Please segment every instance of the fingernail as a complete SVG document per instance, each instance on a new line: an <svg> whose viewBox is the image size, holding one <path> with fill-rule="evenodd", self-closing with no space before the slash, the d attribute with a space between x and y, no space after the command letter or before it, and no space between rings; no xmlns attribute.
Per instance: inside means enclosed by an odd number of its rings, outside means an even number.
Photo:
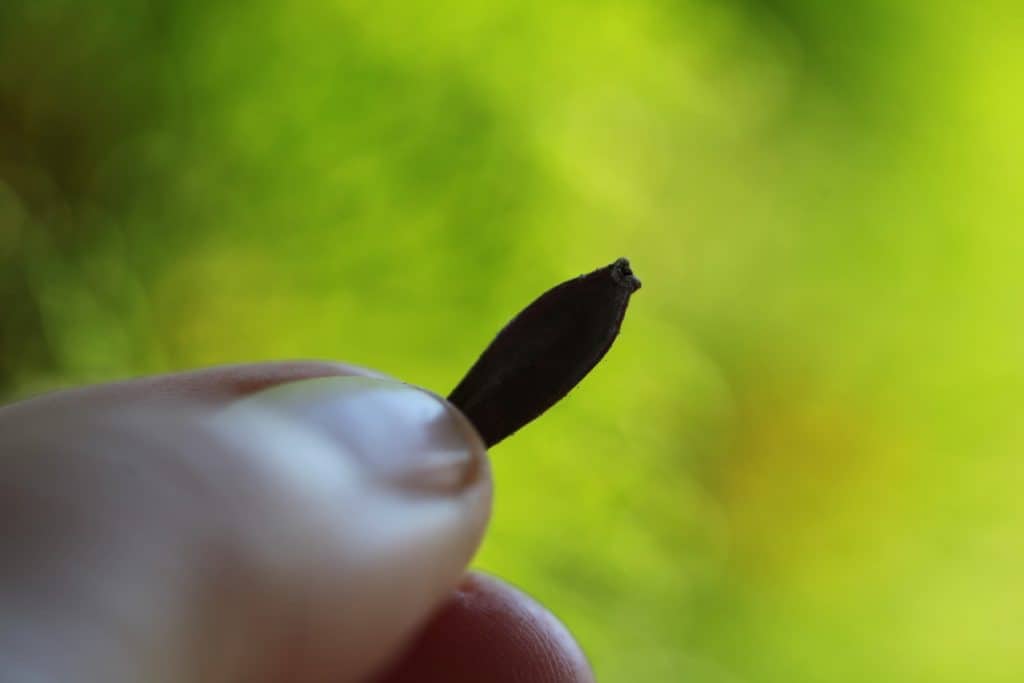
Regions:
<svg viewBox="0 0 1024 683"><path fill-rule="evenodd" d="M428 494L450 494L459 492L477 480L486 451L482 441L465 417L443 399L424 390L394 381L365 377L326 377L280 385L253 395L237 403L269 411L328 439L343 457L349 457L371 477L404 491Z"/></svg>

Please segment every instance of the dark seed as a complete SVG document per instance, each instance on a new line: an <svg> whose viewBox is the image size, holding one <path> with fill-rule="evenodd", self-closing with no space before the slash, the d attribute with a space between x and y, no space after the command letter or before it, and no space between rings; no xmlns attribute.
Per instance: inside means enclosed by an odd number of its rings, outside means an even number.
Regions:
<svg viewBox="0 0 1024 683"><path fill-rule="evenodd" d="M609 265L561 284L543 294L515 317L496 337L448 397L472 422L488 447L493 446L540 415L566 395L596 364L607 352L618 333L631 294L642 286L624 257Z"/></svg>

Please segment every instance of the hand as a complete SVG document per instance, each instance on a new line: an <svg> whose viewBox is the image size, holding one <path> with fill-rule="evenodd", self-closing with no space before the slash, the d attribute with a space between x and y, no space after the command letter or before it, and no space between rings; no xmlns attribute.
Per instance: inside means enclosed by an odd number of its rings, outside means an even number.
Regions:
<svg viewBox="0 0 1024 683"><path fill-rule="evenodd" d="M237 366L89 387L50 395L0 408L0 676L3 680L89 683L379 681L591 681L584 657L560 622L531 599L495 579L463 573L484 532L490 511L491 481L486 452L472 427L451 405L429 393L353 367L307 362Z"/></svg>

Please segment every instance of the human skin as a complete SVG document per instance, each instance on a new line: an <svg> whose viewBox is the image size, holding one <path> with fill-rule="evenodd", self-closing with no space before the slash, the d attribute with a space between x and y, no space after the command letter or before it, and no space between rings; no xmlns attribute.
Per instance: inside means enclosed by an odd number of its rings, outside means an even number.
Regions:
<svg viewBox="0 0 1024 683"><path fill-rule="evenodd" d="M492 485L487 453L472 427L456 409L437 396L364 369L333 363L309 361L230 366L63 391L0 408L0 651L0 675L5 681L198 683L344 681L592 681L592 674L580 649L560 621L526 595L496 579L465 572L485 532L490 512Z"/></svg>

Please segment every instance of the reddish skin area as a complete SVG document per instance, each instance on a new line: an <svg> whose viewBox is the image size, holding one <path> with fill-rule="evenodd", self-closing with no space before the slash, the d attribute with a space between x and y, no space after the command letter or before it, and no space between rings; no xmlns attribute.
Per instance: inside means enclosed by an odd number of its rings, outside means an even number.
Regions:
<svg viewBox="0 0 1024 683"><path fill-rule="evenodd" d="M471 573L410 646L397 664L377 679L375 683L555 683L593 683L594 677L583 653L567 629L547 610L524 593L494 578Z"/></svg>

